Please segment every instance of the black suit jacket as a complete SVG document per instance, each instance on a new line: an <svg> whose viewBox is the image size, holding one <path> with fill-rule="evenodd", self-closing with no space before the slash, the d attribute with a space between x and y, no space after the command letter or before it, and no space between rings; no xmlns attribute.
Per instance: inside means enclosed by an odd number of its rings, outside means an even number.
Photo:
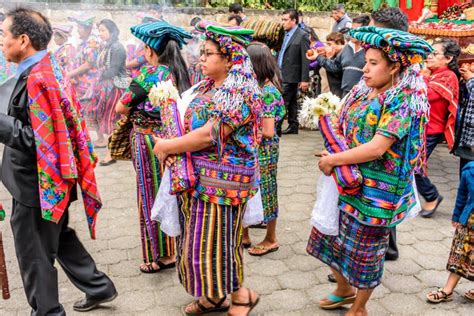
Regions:
<svg viewBox="0 0 474 316"><path fill-rule="evenodd" d="M307 32L306 32L298 27L290 40L284 52L279 52L284 54L283 57L281 70L284 83L290 83L309 82L309 69L310 61L306 57L306 53L310 46Z"/></svg>
<svg viewBox="0 0 474 316"><path fill-rule="evenodd" d="M35 140L33 130L31 125L30 116L28 105L28 96L26 86L27 79L32 67L31 67L21 74L11 95L7 114L0 113L0 142L5 145L2 162L1 175L2 182L16 201L30 207L39 207L40 203L39 199L38 178Z"/></svg>
<svg viewBox="0 0 474 316"><path fill-rule="evenodd" d="M21 204L31 207L40 207L39 189L35 139L31 123L28 102L28 95L26 86L28 76L33 66L32 66L21 74L11 95L7 114L0 113L0 143L5 144L1 169L1 180L14 199ZM70 198L71 202L77 199L76 185L71 191Z"/></svg>

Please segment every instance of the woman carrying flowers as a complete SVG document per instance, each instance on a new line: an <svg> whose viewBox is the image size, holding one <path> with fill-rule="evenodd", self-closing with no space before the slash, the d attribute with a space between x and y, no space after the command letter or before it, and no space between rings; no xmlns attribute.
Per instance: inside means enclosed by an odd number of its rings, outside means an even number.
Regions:
<svg viewBox="0 0 474 316"><path fill-rule="evenodd" d="M242 220L247 201L256 193L258 184L256 169L258 165L258 147L262 112L261 91L254 76L250 60L244 48L251 39L252 30L237 28L226 28L200 21L195 27L205 34L206 39L200 59L203 73L207 78L192 88L192 96L184 115L184 127L186 134L179 138L157 140L154 151L161 161L166 161L169 166L174 162L173 154L192 153L192 160L198 179L194 187L179 196L180 219L183 230L177 241L178 245L177 261L180 281L188 293L198 299L183 307L186 315L198 315L211 312L228 310L230 306L227 295L232 293L232 304L229 315L247 315L258 302L258 296L253 290L242 288L243 278Z"/></svg>
<svg viewBox="0 0 474 316"><path fill-rule="evenodd" d="M414 169L423 167L417 163L423 162L424 154L423 134L427 120L428 105L426 99L426 87L419 73L421 63L432 50L431 46L419 38L406 32L379 28L371 26L350 30L350 36L365 43L366 57L363 80L353 88L333 125L333 129L342 135L348 146L348 150L329 155L325 150L319 162L319 168L325 175L332 175L334 167L354 165L362 172L363 180L359 189L350 194L342 192L339 197L338 206L340 211L339 222L339 232L337 236L325 235L313 227L307 249L308 253L330 266L337 281L337 289L319 303L322 309L334 309L346 304L354 303L346 315L367 315L366 305L374 288L381 283L384 259L388 244L390 228L401 222L414 205L415 201L413 182Z"/></svg>
<svg viewBox="0 0 474 316"><path fill-rule="evenodd" d="M177 87L180 92L187 90L190 86L185 63L179 51L190 35L181 29L162 21L138 25L131 28L132 34L145 43L145 54L148 64L140 69L140 73L132 82L116 106L116 111L121 114L130 116L133 123L133 127L130 137L133 164L137 174L137 191L143 259L143 264L139 266L142 273L153 273L175 266L175 239L164 234L160 229L160 224L151 219L151 210L161 182L161 166L153 151L154 142L153 135L160 135L162 131L162 122L160 116L160 108L150 103L149 94L152 87L157 83L169 80L175 82Z"/></svg>

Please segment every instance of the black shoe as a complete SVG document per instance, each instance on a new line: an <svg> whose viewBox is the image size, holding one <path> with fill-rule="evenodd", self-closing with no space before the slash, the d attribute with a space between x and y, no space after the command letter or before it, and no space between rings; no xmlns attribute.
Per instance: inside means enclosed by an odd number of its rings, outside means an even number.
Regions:
<svg viewBox="0 0 474 316"><path fill-rule="evenodd" d="M440 204L443 200L443 196L439 195L437 201L436 205L435 206L432 210L428 210L422 209L420 213L421 216L425 218L431 218L437 209Z"/></svg>
<svg viewBox="0 0 474 316"><path fill-rule="evenodd" d="M329 274L327 277L329 282L334 283L336 283L337 282L334 275L333 274Z"/></svg>
<svg viewBox="0 0 474 316"><path fill-rule="evenodd" d="M288 127L288 128L282 131L282 134L286 135L291 134L298 134L298 127Z"/></svg>
<svg viewBox="0 0 474 316"><path fill-rule="evenodd" d="M385 259L385 261L396 261L398 258L399 257L398 253L392 253L386 252Z"/></svg>
<svg viewBox="0 0 474 316"><path fill-rule="evenodd" d="M73 308L76 311L80 312L84 312L92 310L98 307L100 304L110 302L114 300L117 296L118 294L116 291L113 295L107 298L103 299L99 299L91 297L87 297L81 300L74 303Z"/></svg>

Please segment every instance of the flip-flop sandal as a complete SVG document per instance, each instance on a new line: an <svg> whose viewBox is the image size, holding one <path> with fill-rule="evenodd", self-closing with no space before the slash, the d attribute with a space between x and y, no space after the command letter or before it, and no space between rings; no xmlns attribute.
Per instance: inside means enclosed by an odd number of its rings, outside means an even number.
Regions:
<svg viewBox="0 0 474 316"><path fill-rule="evenodd" d="M274 252L278 251L279 247L280 246L273 247L271 248L260 245L257 245L249 249L248 253L253 256L263 256L268 254ZM252 249L257 250L263 250L263 252L255 253L251 253Z"/></svg>
<svg viewBox="0 0 474 316"><path fill-rule="evenodd" d="M248 313L247 311L246 315L249 315L251 311L256 307L259 302L260 298L258 295L254 302L252 302L251 297L251 293L250 289L247 288L248 293L249 301L248 303L244 303L236 302L232 301L232 305L239 306L241 306L249 308Z"/></svg>
<svg viewBox="0 0 474 316"><path fill-rule="evenodd" d="M442 288L439 288L438 290L428 293L426 297L427 297L427 301L430 303L437 304L443 302L448 302L453 300L453 293L451 293L447 294Z"/></svg>
<svg viewBox="0 0 474 316"><path fill-rule="evenodd" d="M183 311L184 315L193 316L201 315L211 313L228 311L230 307L230 305L226 306L222 306L222 304L228 299L225 297L223 298L217 302L217 303L206 297L206 300L214 306L212 307L206 307L199 302L199 300L194 301L194 302L197 306L199 310L198 311L190 312L186 312L186 307L185 305L182 309L182 313Z"/></svg>
<svg viewBox="0 0 474 316"><path fill-rule="evenodd" d="M260 224L250 225L249 228L260 229L265 229L267 228L267 224L261 223Z"/></svg>
<svg viewBox="0 0 474 316"><path fill-rule="evenodd" d="M252 244L251 245L251 241L250 243L242 243L242 246L246 249L250 248Z"/></svg>
<svg viewBox="0 0 474 316"><path fill-rule="evenodd" d="M330 301L332 303L326 304L319 304L319 308L326 310L331 310L339 308L343 306L344 305L351 304L355 301L356 297L356 295L351 296L347 297L340 297L333 294L329 294L326 298L326 300Z"/></svg>
<svg viewBox="0 0 474 316"><path fill-rule="evenodd" d="M160 261L158 261L156 262L160 269L159 270L159 271L169 269L176 267L176 262L168 263L170 264L165 264L162 262Z"/></svg>
<svg viewBox="0 0 474 316"><path fill-rule="evenodd" d="M106 161L104 160L100 161L99 164L101 166L108 166L117 162L115 159L113 159Z"/></svg>
<svg viewBox="0 0 474 316"><path fill-rule="evenodd" d="M474 289L472 290L468 290L470 291L465 292L464 297L468 300L472 302L474 302Z"/></svg>
<svg viewBox="0 0 474 316"><path fill-rule="evenodd" d="M151 263L146 263L145 266L140 266L139 269L142 273L149 274L156 273L161 271L161 268L155 269ZM159 263L158 264L159 266Z"/></svg>

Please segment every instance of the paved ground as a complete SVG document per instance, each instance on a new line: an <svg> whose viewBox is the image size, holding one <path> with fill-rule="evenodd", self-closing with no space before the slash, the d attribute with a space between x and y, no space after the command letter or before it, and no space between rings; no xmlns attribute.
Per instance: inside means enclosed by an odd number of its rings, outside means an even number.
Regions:
<svg viewBox="0 0 474 316"><path fill-rule="evenodd" d="M303 131L298 135L285 136L282 141L279 177L281 214L279 219L278 230L281 247L279 251L262 258L257 258L245 255L245 285L252 287L262 295L261 302L255 310L254 315L339 315L345 311L324 312L317 307L318 300L330 292L333 287L326 280L328 270L323 264L306 254L305 249L310 229L309 220L315 197L315 185L319 174L312 153L323 148L318 132ZM138 270L141 256L136 204L136 194L134 172L130 162L120 162L112 166L97 168L98 181L104 203L97 225L97 240L93 241L89 239L82 207L77 203L71 211L71 224L76 230L102 270L110 275L118 288L119 296L113 303L87 315L181 315L180 307L191 300L179 283L175 271L169 271L152 275L141 274ZM464 279L459 285L453 302L435 306L425 303L424 299L426 292L444 284L447 274L444 269L449 251L453 230L449 224L458 182L458 159L448 154L446 146L439 146L430 161L431 178L446 199L433 219L416 218L398 225L400 258L397 262L387 262L383 284L376 289L369 305L370 315L468 315L474 305L468 303L460 296L473 285ZM4 233L4 239L12 298L8 301L0 301L0 315L27 315L29 310L22 287L14 250L10 226L2 223L0 228ZM74 315L71 304L83 295L66 278L59 267L60 281L60 299L69 314ZM11 205L10 197L2 186L0 190L0 199L9 211ZM258 242L263 236L263 230L252 230L253 242Z"/></svg>

